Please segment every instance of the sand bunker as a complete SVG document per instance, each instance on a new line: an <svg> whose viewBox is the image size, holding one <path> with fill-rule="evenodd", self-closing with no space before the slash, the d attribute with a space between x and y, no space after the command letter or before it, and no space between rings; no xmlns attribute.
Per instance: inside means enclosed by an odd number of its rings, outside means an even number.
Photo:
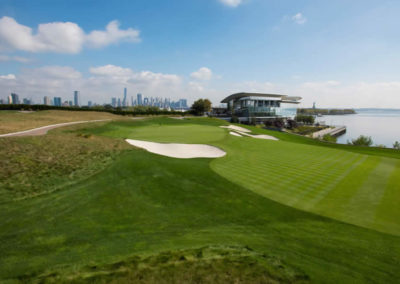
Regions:
<svg viewBox="0 0 400 284"><path fill-rule="evenodd" d="M243 136L238 133L231 131L230 130L229 134L235 136L241 137Z"/></svg>
<svg viewBox="0 0 400 284"><path fill-rule="evenodd" d="M255 135L249 134L251 131L245 128L233 125L228 125L230 126L220 126L220 127L229 129L234 130L229 132L231 135L238 136L243 137L241 136L246 136L258 139L275 140L275 141L280 140L275 137L268 135Z"/></svg>
<svg viewBox="0 0 400 284"><path fill-rule="evenodd" d="M251 132L251 131L245 128L233 125L228 125L230 126L220 126L221 128L225 128L233 130L247 133Z"/></svg>
<svg viewBox="0 0 400 284"><path fill-rule="evenodd" d="M137 140L127 139L125 141L132 145L146 150L152 153L175 158L180 158L184 159L191 158L217 158L225 156L227 153L218 148L213 146L201 144L188 144L166 143L160 143Z"/></svg>
<svg viewBox="0 0 400 284"><path fill-rule="evenodd" d="M275 137L268 135L253 135L246 133L240 132L238 131L240 134L246 136L258 139L274 140L277 141L280 140Z"/></svg>

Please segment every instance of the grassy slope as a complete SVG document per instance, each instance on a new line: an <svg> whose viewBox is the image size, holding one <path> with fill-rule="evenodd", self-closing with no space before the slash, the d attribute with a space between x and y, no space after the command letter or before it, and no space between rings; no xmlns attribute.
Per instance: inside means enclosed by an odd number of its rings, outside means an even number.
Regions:
<svg viewBox="0 0 400 284"><path fill-rule="evenodd" d="M87 274L84 267L95 267L122 260L134 255L144 257L168 250L190 249L213 245L223 248L230 246L241 247L248 246L260 253L284 262L289 267L308 275L312 282L396 282L400 275L397 268L400 258L400 238L342 223L297 210L274 202L231 182L211 171L209 159L196 159L182 160L163 157L132 148L126 151L108 168L94 176L56 192L35 198L0 204L0 239L0 277L4 279L24 276L33 277L44 272L60 271L61 275L74 275L79 278ZM203 126L201 134L191 133L192 142L197 139L203 143L208 139L215 143L223 143L228 148L237 140L221 129L209 136ZM197 128L192 125L198 122L204 125L219 123L215 121L208 122L204 120L184 122L161 119L141 122L131 122L130 126L139 125L158 128L159 136L163 135L164 128L159 128L160 123L171 123L174 129L180 124L187 123L190 128ZM132 131L127 123L114 123L88 132L107 134L117 137L128 137ZM395 189L385 193L384 198L388 199L399 194ZM144 138L151 134L135 129ZM176 142L189 139L183 135ZM219 134L222 140L214 142Z"/></svg>
<svg viewBox="0 0 400 284"><path fill-rule="evenodd" d="M90 120L105 119L119 119L122 117L107 113L103 112L99 112L71 111L66 111L50 110L48 111L25 112L13 111L0 111L0 134L26 130L48 125L66 122Z"/></svg>
<svg viewBox="0 0 400 284"><path fill-rule="evenodd" d="M84 129L97 127L105 122L99 122L93 124L69 126L51 131L48 135L37 137L0 138L0 189L0 203L15 199L25 198L35 196L61 188L67 184L75 183L100 171L112 163L115 158L122 150L130 148L122 139L114 139L81 134Z"/></svg>

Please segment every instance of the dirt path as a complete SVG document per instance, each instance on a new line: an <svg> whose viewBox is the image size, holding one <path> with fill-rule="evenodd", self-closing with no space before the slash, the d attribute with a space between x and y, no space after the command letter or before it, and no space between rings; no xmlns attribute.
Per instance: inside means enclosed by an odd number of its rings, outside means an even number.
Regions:
<svg viewBox="0 0 400 284"><path fill-rule="evenodd" d="M71 125L85 123L96 122L109 121L112 119L104 119L100 120L93 120L83 121L69 122L50 125L32 129L28 130L10 133L5 134L1 134L0 137L10 137L29 136L33 136L46 135L49 130L60 127Z"/></svg>

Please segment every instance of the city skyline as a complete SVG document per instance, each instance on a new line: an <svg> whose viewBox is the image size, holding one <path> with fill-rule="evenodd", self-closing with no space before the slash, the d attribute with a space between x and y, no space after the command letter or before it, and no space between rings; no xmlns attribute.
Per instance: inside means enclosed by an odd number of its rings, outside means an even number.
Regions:
<svg viewBox="0 0 400 284"><path fill-rule="evenodd" d="M4 0L0 5L0 97L7 98L11 92L30 97L35 101L41 100L44 95L67 97L72 89L79 89L86 97L85 101L108 102L110 94L117 94L121 85L154 97L160 95L176 100L185 97L191 102L199 98L209 98L215 106L227 95L238 92L253 92L274 93L303 97L302 106L311 106L314 101L321 107L400 107L400 87L399 72L400 55L398 31L400 3L388 0L378 1L350 1L341 0L325 3L315 0L286 1L242 0L229 1L225 0L186 1L180 0L119 1L117 6L103 0L93 2L85 1L72 5L61 5L62 1L53 2ZM100 17L91 11L99 9L107 12L107 17Z"/></svg>

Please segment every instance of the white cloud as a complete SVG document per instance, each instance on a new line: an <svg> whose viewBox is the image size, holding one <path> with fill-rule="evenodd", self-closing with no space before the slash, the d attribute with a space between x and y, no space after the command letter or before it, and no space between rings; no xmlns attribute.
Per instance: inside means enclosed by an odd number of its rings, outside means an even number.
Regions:
<svg viewBox="0 0 400 284"><path fill-rule="evenodd" d="M19 50L31 52L46 52L69 53L79 53L85 45L96 48L124 41L130 41L135 42L140 40L139 35L139 31L131 28L124 30L119 30L119 22L113 21L108 24L105 31L93 31L87 35L76 23L68 22L58 22L39 24L37 32L33 32L32 28L19 24L14 18L3 16L0 20L0 50Z"/></svg>
<svg viewBox="0 0 400 284"><path fill-rule="evenodd" d="M31 59L23 57L18 56L14 56L2 55L0 53L0 62L14 61L22 63L27 63L32 61Z"/></svg>
<svg viewBox="0 0 400 284"><path fill-rule="evenodd" d="M301 25L306 23L307 22L307 18L301 13L298 13L293 16L292 15L292 19L296 24L300 24Z"/></svg>
<svg viewBox="0 0 400 284"><path fill-rule="evenodd" d="M0 80L15 80L16 78L17 77L13 74L9 74L7 75L0 75Z"/></svg>
<svg viewBox="0 0 400 284"><path fill-rule="evenodd" d="M225 5L232 7L236 7L243 3L243 0L218 0Z"/></svg>
<svg viewBox="0 0 400 284"><path fill-rule="evenodd" d="M192 73L191 74L190 76L195 79L200 80L210 80L212 77L212 72L209 68L205 67L203 67L198 70Z"/></svg>
<svg viewBox="0 0 400 284"><path fill-rule="evenodd" d="M141 40L139 36L140 32L132 28L128 28L127 30L120 30L118 25L120 25L118 21L114 20L109 23L106 27L106 31L96 31L98 30L93 31L87 35L87 42L89 46L97 47L101 47L120 42L124 41L127 42L137 42Z"/></svg>

